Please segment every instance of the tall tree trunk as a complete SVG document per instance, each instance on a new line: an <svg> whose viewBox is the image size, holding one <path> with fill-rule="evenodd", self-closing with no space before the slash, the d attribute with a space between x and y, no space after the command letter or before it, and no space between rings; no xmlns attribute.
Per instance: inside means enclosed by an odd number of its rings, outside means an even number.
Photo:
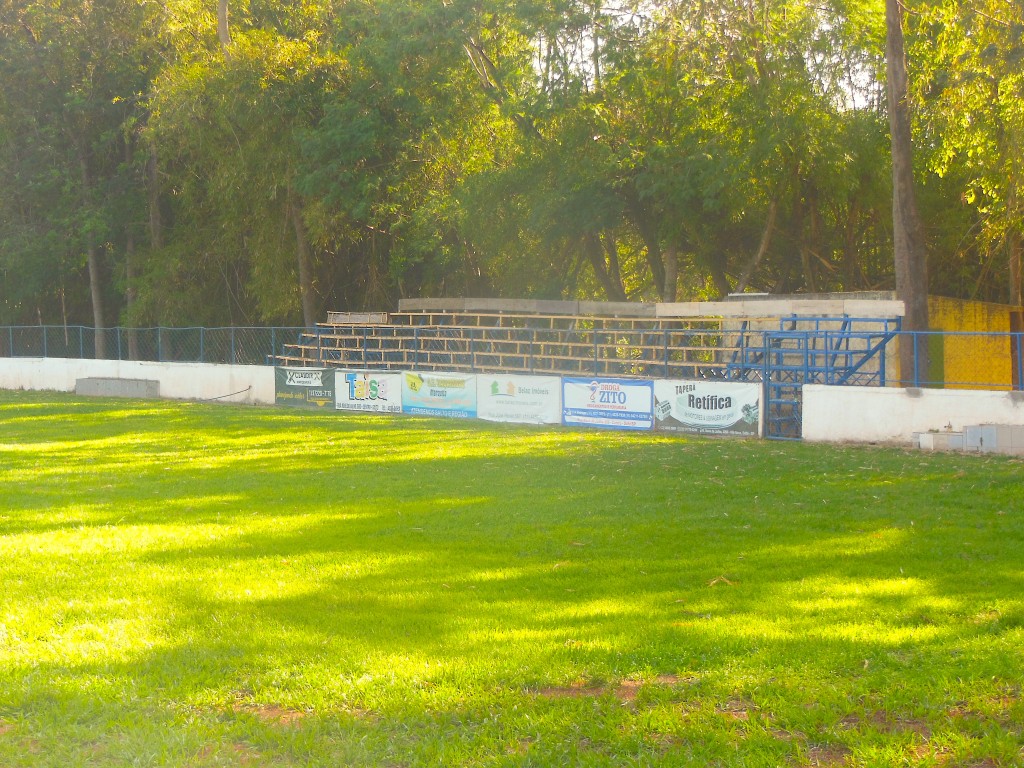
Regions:
<svg viewBox="0 0 1024 768"><path fill-rule="evenodd" d="M665 275L663 288L660 292L661 301L671 303L676 301L678 290L678 250L674 244L670 244L666 246L663 256L664 271Z"/></svg>
<svg viewBox="0 0 1024 768"><path fill-rule="evenodd" d="M1008 249L1009 253L1009 273L1010 303L1017 307L1024 306L1024 285L1022 285L1024 266L1024 256L1020 234L1013 230L1009 235Z"/></svg>
<svg viewBox="0 0 1024 768"><path fill-rule="evenodd" d="M126 284L125 295L127 314L128 318L133 318L133 310L138 294L136 285L137 273L135 262L135 238L129 224L126 233L125 260L126 276ZM140 360L140 355L138 334L135 328L131 327L127 331L128 353L128 360Z"/></svg>
<svg viewBox="0 0 1024 768"><path fill-rule="evenodd" d="M886 51L887 97L891 137L893 192L893 220L894 254L897 296L905 304L904 331L928 331L928 277L924 234L916 203L914 185L908 85L900 0L886 0ZM915 335L914 343L900 344L901 377L906 383L911 377L926 379L929 365L927 338Z"/></svg>
<svg viewBox="0 0 1024 768"><path fill-rule="evenodd" d="M747 288L757 268L766 254L774 232L780 193L770 203L765 226L758 250L742 274L733 292L742 293Z"/></svg>
<svg viewBox="0 0 1024 768"><path fill-rule="evenodd" d="M155 250L163 247L163 226L160 202L159 167L156 147L151 145L147 165L147 185L150 241L151 247Z"/></svg>
<svg viewBox="0 0 1024 768"><path fill-rule="evenodd" d="M94 330L94 354L96 359L106 359L104 309L103 302L102 279L99 250L91 234L86 234L86 246L87 266L89 278ZM88 207L91 185L91 179L86 157L82 154L80 160L83 205Z"/></svg>
<svg viewBox="0 0 1024 768"><path fill-rule="evenodd" d="M849 204L844 231L843 260L843 267L844 281L843 290L848 291L858 290L861 286L861 282L858 278L859 272L859 257L857 245L858 231L860 216L860 203L855 195Z"/></svg>
<svg viewBox="0 0 1024 768"><path fill-rule="evenodd" d="M725 300L732 291L732 287L730 283L726 272L723 263L716 259L709 264L709 273L718 295L715 297L719 300Z"/></svg>
<svg viewBox="0 0 1024 768"><path fill-rule="evenodd" d="M289 198L289 215L292 221L296 238L296 249L298 265L300 293L304 324L308 329L316 326L316 301L312 277L311 252L307 232L302 215L301 208L292 194Z"/></svg>
<svg viewBox="0 0 1024 768"><path fill-rule="evenodd" d="M229 48L231 41L228 16L228 0L218 0L218 24L217 29L222 51L226 59L230 59Z"/></svg>
<svg viewBox="0 0 1024 768"><path fill-rule="evenodd" d="M1016 226L1011 225L1007 238L1008 259L1009 297L1010 304L1019 307L1024 305L1024 285L1022 285L1024 266L1024 255L1022 245L1021 235ZM1017 190L1015 185L1011 185L1007 207L1009 211L1016 211L1018 203Z"/></svg>
<svg viewBox="0 0 1024 768"><path fill-rule="evenodd" d="M602 287L608 300L625 302L627 298L623 289L620 275L611 275L609 267L606 263L599 236L595 234L588 234L583 239L582 246L585 256L592 266L595 276Z"/></svg>

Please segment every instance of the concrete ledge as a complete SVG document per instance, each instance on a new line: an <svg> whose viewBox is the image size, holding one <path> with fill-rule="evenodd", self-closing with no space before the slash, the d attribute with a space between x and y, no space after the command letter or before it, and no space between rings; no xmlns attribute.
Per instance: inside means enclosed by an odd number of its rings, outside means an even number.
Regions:
<svg viewBox="0 0 1024 768"><path fill-rule="evenodd" d="M487 298L427 298L405 299L399 301L399 312L497 312L566 315L675 318L769 318L793 316L831 317L895 318L904 316L904 305L902 301L889 300L821 298L763 297L746 299L741 296L728 301L716 302L684 302L651 304L636 302L613 302L538 300Z"/></svg>
<svg viewBox="0 0 1024 768"><path fill-rule="evenodd" d="M652 318L656 317L656 305L630 302L603 302L581 301L579 305L579 314L586 315L600 316Z"/></svg>
<svg viewBox="0 0 1024 768"><path fill-rule="evenodd" d="M76 379L75 394L88 396L117 397L144 399L154 399L160 397L160 384L158 380L142 379L128 379L97 377Z"/></svg>
<svg viewBox="0 0 1024 768"><path fill-rule="evenodd" d="M328 312L327 325L379 325L388 323L388 314L384 312L366 312L362 313L352 312Z"/></svg>
<svg viewBox="0 0 1024 768"><path fill-rule="evenodd" d="M399 312L432 311L448 311L455 312L465 310L466 299L450 298L419 298L415 299L403 299L399 301Z"/></svg>

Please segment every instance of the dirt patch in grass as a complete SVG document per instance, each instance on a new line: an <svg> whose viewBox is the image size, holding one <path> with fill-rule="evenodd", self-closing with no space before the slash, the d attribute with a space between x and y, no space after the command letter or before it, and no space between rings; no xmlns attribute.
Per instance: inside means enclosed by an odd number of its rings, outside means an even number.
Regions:
<svg viewBox="0 0 1024 768"><path fill-rule="evenodd" d="M232 706L232 712L250 714L265 723L279 725L293 725L302 721L309 713L305 711L281 707L277 705L262 705L238 702Z"/></svg>
<svg viewBox="0 0 1024 768"><path fill-rule="evenodd" d="M885 734L913 733L925 740L931 739L932 730L928 722L920 718L900 717L884 711L874 711L861 715L848 715L839 722L843 728L856 729L866 726Z"/></svg>
<svg viewBox="0 0 1024 768"><path fill-rule="evenodd" d="M233 742L225 746L209 744L203 747L196 757L199 762L211 761L219 757L223 758L227 752L238 765L246 766L262 764L260 752L250 745L239 742Z"/></svg>
<svg viewBox="0 0 1024 768"><path fill-rule="evenodd" d="M716 707L716 712L729 720L738 721L748 721L752 712L756 711L757 707L751 703L740 699L732 699L721 704Z"/></svg>
<svg viewBox="0 0 1024 768"><path fill-rule="evenodd" d="M851 752L847 747L839 745L815 745L808 747L804 762L802 765L815 768L834 768L845 765Z"/></svg>
<svg viewBox="0 0 1024 768"><path fill-rule="evenodd" d="M568 699L592 697L599 697L605 693L606 689L599 686L587 686L581 684L569 686L556 686L543 688L538 691L539 695L545 698L556 699Z"/></svg>
<svg viewBox="0 0 1024 768"><path fill-rule="evenodd" d="M641 688L654 685L668 687L676 685L684 681L676 675L665 674L656 677L650 681L627 679L621 681L618 685L611 687L579 683L570 686L548 687L540 689L537 693L542 697L554 699L598 697L610 692L615 698L624 703L633 702L636 698Z"/></svg>
<svg viewBox="0 0 1024 768"><path fill-rule="evenodd" d="M13 724L3 720L0 720L0 736L4 736L14 730L15 726Z"/></svg>

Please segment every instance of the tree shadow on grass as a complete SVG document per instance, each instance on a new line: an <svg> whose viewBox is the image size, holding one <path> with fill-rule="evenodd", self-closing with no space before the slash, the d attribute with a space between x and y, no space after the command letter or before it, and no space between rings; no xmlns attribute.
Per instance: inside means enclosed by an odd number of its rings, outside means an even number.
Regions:
<svg viewBox="0 0 1024 768"><path fill-rule="evenodd" d="M92 453L96 469L75 473L44 497L90 502L73 525L47 522L38 505L9 509L0 526L24 561L6 571L23 575L73 568L76 583L48 580L57 600L86 601L100 588L111 602L89 618L101 629L136 607L154 624L151 639L62 661L45 646L35 663L13 665L0 714L44 719L51 743L62 712L73 713L64 727L80 757L88 747L75 722L111 733L103 746L123 758L146 730L118 724L144 718L160 733L153 738L180 764L214 763L193 750L205 739L249 744L301 765L296 738L327 764L341 756L353 763L414 762L442 755L467 763L494 739L551 760L674 754L704 729L708 760L729 760L753 718L762 737L773 729L844 743L840 723L856 709L921 711L933 729L973 687L982 698L1019 679L1021 521L978 502L959 474L974 471L999 506L1020 486L1013 465L865 451L840 453L862 467L854 480L836 473L835 461L807 449L740 443L671 442L648 438L535 433L415 422L400 429L431 442L382 453L381 430L365 422L316 420L317 441L338 440L336 451L300 441L294 455L285 453L293 437L271 440L247 454L244 414L232 413L226 422L203 427L185 461L161 463L175 436L150 435L133 474L131 458ZM681 682L649 690L644 710L611 694L620 681L660 676ZM315 746L258 716L263 706L313 713L292 725ZM59 530L69 541L61 551L18 550L18 534L37 533L37 542ZM103 469L131 503L101 508ZM119 544L115 557L101 547L73 547L98 531ZM525 713L552 722L543 747ZM72 636L68 620L52 626L50 644ZM9 605L34 599L14 583L5 595ZM775 758L800 754L769 739ZM119 584L115 569L127 565L135 583ZM455 754L435 742L439 733L465 751ZM519 451L501 454L493 444L511 439ZM555 697L550 690L587 690L596 694Z"/></svg>

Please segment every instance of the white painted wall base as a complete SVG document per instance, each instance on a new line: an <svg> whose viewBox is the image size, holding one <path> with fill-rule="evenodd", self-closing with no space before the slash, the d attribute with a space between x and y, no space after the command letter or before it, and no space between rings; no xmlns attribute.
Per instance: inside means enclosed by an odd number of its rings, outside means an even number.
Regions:
<svg viewBox="0 0 1024 768"><path fill-rule="evenodd" d="M963 430L966 425L988 424L1024 425L1024 393L953 390L944 390L806 385L803 389L803 438L813 442L874 442L912 444L914 432ZM159 380L161 396L172 399L199 400L219 399L223 402L269 405L275 402L274 368L270 366L240 366L194 363L169 363L48 358L0 358L0 389L74 392L77 379L95 377Z"/></svg>
<svg viewBox="0 0 1024 768"><path fill-rule="evenodd" d="M218 399L223 402L273 405L275 400L274 368L270 366L223 365L200 363L170 363L52 358L0 358L0 389L19 390L44 390L74 392L77 378L110 378L159 380L161 396L169 399L204 400Z"/></svg>
<svg viewBox="0 0 1024 768"><path fill-rule="evenodd" d="M803 436L806 441L829 442L878 442L912 444L914 432L943 431L962 431L966 425L987 424L1024 425L1024 393L969 390L907 389L903 388L805 385L803 389Z"/></svg>

